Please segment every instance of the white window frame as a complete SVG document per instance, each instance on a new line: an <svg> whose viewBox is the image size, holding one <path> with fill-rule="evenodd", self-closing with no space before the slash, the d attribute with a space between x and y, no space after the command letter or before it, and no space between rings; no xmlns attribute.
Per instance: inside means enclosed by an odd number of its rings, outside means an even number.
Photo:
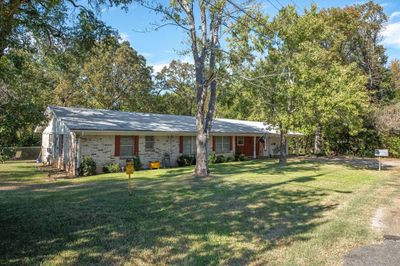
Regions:
<svg viewBox="0 0 400 266"><path fill-rule="evenodd" d="M63 156L64 150L64 136L63 134L59 134L58 137L58 156Z"/></svg>
<svg viewBox="0 0 400 266"><path fill-rule="evenodd" d="M134 157L134 141L132 136L121 136L120 139L120 157L123 158L130 158ZM125 155L121 152L123 151L122 147L131 147L131 151L132 155L131 154L127 155ZM131 144L121 144L124 142L121 140L125 138L127 139L129 138L131 142Z"/></svg>
<svg viewBox="0 0 400 266"><path fill-rule="evenodd" d="M237 146L244 146L244 136L236 136L236 142ZM240 140L242 140L242 143L240 143Z"/></svg>
<svg viewBox="0 0 400 266"><path fill-rule="evenodd" d="M230 136L216 136L215 143L215 152L218 154L228 153L231 152L231 145L230 140L231 142ZM227 142L223 140L228 139L228 141ZM219 146L221 147L221 150L218 149ZM221 142L220 145L219 145L219 141Z"/></svg>
<svg viewBox="0 0 400 266"><path fill-rule="evenodd" d="M183 155L187 155L192 156L196 154L196 137L194 136L184 136L183 139ZM185 142L189 140L190 141L190 145L189 151L190 149L189 154L186 150L185 152Z"/></svg>
<svg viewBox="0 0 400 266"><path fill-rule="evenodd" d="M155 150L154 145L155 147L155 137L153 136L145 136L145 151L153 151ZM148 147L149 146L151 147Z"/></svg>

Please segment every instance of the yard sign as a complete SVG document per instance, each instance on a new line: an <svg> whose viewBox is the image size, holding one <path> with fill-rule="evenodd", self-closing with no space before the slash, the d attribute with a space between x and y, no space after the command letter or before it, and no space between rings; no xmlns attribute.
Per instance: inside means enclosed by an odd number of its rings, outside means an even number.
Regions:
<svg viewBox="0 0 400 266"><path fill-rule="evenodd" d="M126 161L125 171L128 176L128 191L129 195L132 195L132 191L131 178L131 174L133 174L134 170L133 162L129 160Z"/></svg>
<svg viewBox="0 0 400 266"><path fill-rule="evenodd" d="M375 156L379 157L379 171L381 171L381 157L387 157L389 156L388 149L375 149Z"/></svg>
<svg viewBox="0 0 400 266"><path fill-rule="evenodd" d="M125 170L126 174L130 176L132 173L133 175L134 170L133 163L131 162L127 162L126 165Z"/></svg>

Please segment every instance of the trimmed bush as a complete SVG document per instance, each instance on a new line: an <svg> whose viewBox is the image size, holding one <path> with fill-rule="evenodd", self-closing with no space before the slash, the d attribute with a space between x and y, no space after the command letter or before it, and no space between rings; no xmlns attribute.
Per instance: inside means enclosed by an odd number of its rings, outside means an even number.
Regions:
<svg viewBox="0 0 400 266"><path fill-rule="evenodd" d="M215 164L216 163L224 163L225 162L225 158L224 155L218 155L216 158Z"/></svg>
<svg viewBox="0 0 400 266"><path fill-rule="evenodd" d="M80 165L78 170L80 176L87 176L96 175L96 164L94 160L90 157L88 156L84 156L82 161Z"/></svg>
<svg viewBox="0 0 400 266"><path fill-rule="evenodd" d="M144 167L143 166L142 164L139 156L135 156L132 161L133 161L134 169L136 170L140 170Z"/></svg>
<svg viewBox="0 0 400 266"><path fill-rule="evenodd" d="M188 155L181 155L180 157L179 155L177 162L179 167L180 166L189 166L195 164L196 160L194 159L196 158Z"/></svg>
<svg viewBox="0 0 400 266"><path fill-rule="evenodd" d="M230 162L234 161L234 157L230 156L229 155L226 159L226 162Z"/></svg>
<svg viewBox="0 0 400 266"><path fill-rule="evenodd" d="M246 159L245 155L242 153L235 153L235 157L234 160L237 161L245 161Z"/></svg>
<svg viewBox="0 0 400 266"><path fill-rule="evenodd" d="M115 163L113 163L103 166L103 173L116 173L121 171L121 168L119 164Z"/></svg>
<svg viewBox="0 0 400 266"><path fill-rule="evenodd" d="M0 150L0 162L3 163L3 162L8 160L14 156L15 154L15 150L13 148L5 147L1 147Z"/></svg>
<svg viewBox="0 0 400 266"><path fill-rule="evenodd" d="M216 156L216 154L214 153L210 153L208 156L208 162L211 164L215 164L217 159Z"/></svg>

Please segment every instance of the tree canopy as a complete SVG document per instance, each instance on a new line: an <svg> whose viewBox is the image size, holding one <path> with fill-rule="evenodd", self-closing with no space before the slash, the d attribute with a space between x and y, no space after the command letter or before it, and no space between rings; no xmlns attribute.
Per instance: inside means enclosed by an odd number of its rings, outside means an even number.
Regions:
<svg viewBox="0 0 400 266"><path fill-rule="evenodd" d="M340 8L319 9L315 4L299 13L294 6L284 7L271 19L256 1L249 1L245 8L230 0L196 1L178 0L167 4L157 1L132 1L128 0L106 1L35 1L5 1L0 4L0 146L29 145L38 143L32 130L45 119L43 111L50 104L96 108L191 115L196 117L198 157L197 176L208 175L207 146L214 116L263 121L281 130L281 148L286 141L288 132L297 131L304 133L302 150L319 154L347 154L370 155L376 147L390 147L400 155L400 145L397 121L400 92L400 60L388 61L385 49L381 43L381 32L388 19L382 7L372 1ZM175 60L156 74L143 57L126 42L121 42L118 32L100 20L97 13L100 7L114 5L127 9L134 4L139 4L161 15L159 27L174 26L187 34L187 53L193 57L193 64ZM281 164L285 162L285 151L281 149Z"/></svg>

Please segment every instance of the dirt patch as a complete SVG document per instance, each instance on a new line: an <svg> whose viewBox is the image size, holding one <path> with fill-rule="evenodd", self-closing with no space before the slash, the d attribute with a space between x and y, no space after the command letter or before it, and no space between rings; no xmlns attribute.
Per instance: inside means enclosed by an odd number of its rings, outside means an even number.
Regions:
<svg viewBox="0 0 400 266"><path fill-rule="evenodd" d="M385 208L383 216L383 222L385 226L383 230L383 234L386 235L400 235L400 195L398 194L397 193L397 197L392 200L392 203L390 207L386 208Z"/></svg>
<svg viewBox="0 0 400 266"><path fill-rule="evenodd" d="M384 222L385 210L383 207L380 207L376 210L371 222L372 227L376 229L381 232L386 229L386 226Z"/></svg>

